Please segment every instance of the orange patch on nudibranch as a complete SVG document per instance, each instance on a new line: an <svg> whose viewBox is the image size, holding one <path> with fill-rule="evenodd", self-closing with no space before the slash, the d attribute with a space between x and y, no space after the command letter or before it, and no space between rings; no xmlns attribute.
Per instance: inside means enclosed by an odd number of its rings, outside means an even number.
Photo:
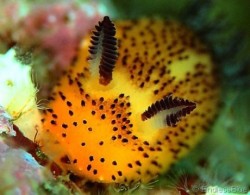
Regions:
<svg viewBox="0 0 250 195"><path fill-rule="evenodd" d="M95 37L85 37L80 49L78 59L68 70L55 88L51 96L50 109L44 111L43 127L44 131L39 133L38 139L43 151L47 154L65 170L93 181L109 183L131 183L139 181L147 182L169 168L169 166L190 150L204 135L216 113L218 101L218 89L214 73L214 66L207 49L191 31L175 21L165 21L158 19L144 19L133 21L116 21L115 30L107 17L96 28ZM95 47L90 48L91 58L88 51L91 42ZM116 37L117 43L118 59L116 55ZM107 61L106 65L102 60Z"/></svg>

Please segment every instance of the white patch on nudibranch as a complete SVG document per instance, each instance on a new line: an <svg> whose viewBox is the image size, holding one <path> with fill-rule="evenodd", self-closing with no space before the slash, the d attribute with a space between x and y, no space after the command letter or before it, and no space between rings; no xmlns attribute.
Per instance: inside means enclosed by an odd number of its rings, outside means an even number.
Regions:
<svg viewBox="0 0 250 195"><path fill-rule="evenodd" d="M0 100L0 104L4 109L11 117L14 124L18 126L28 138L33 139L37 128L39 128L40 114L37 106L36 97L37 89L32 81L31 76L31 66L21 64L15 57L15 49L11 49L5 54L0 54L0 70L1 74L0 81L0 89L1 93Z"/></svg>

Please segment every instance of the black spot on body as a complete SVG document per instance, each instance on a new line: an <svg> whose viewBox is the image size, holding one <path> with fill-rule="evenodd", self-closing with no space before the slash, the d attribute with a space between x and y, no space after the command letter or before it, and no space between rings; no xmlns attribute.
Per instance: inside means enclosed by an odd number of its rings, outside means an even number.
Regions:
<svg viewBox="0 0 250 195"><path fill-rule="evenodd" d="M69 110L69 115L71 116L75 115L74 114L72 110Z"/></svg>
<svg viewBox="0 0 250 195"><path fill-rule="evenodd" d="M94 176L95 175L99 172L95 169L93 171Z"/></svg>
<svg viewBox="0 0 250 195"><path fill-rule="evenodd" d="M85 105L85 101L83 100L81 100L81 106L84 107Z"/></svg>
<svg viewBox="0 0 250 195"><path fill-rule="evenodd" d="M112 180L115 181L116 179L116 178L113 174L112 176Z"/></svg>
<svg viewBox="0 0 250 195"><path fill-rule="evenodd" d="M121 176L122 176L122 172L120 171L118 171L118 175Z"/></svg>
<svg viewBox="0 0 250 195"><path fill-rule="evenodd" d="M73 104L69 101L65 102L67 103L67 106L71 107L72 105Z"/></svg>
<svg viewBox="0 0 250 195"><path fill-rule="evenodd" d="M59 117L55 114L52 114L52 116L55 120L56 119Z"/></svg>
<svg viewBox="0 0 250 195"><path fill-rule="evenodd" d="M68 128L68 125L63 123L62 126L64 129Z"/></svg>
<svg viewBox="0 0 250 195"><path fill-rule="evenodd" d="M52 125L56 125L56 121L55 120L51 120L50 122Z"/></svg>
<svg viewBox="0 0 250 195"><path fill-rule="evenodd" d="M89 160L92 161L94 160L94 157L93 156L89 156Z"/></svg>
<svg viewBox="0 0 250 195"><path fill-rule="evenodd" d="M142 164L141 163L138 159L135 163L137 164L135 165L142 166Z"/></svg>
<svg viewBox="0 0 250 195"><path fill-rule="evenodd" d="M61 157L60 161L63 163L68 164L70 164L71 163L69 158L66 154L65 156Z"/></svg>
<svg viewBox="0 0 250 195"><path fill-rule="evenodd" d="M87 168L88 171L90 171L92 167L91 165L88 165Z"/></svg>

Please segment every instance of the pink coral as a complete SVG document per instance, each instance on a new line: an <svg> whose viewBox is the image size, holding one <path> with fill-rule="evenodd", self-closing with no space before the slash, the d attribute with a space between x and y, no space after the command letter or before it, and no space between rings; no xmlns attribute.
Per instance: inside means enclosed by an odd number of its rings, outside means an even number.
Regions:
<svg viewBox="0 0 250 195"><path fill-rule="evenodd" d="M59 66L63 68L68 65L69 65L72 60L76 54L77 46L78 46L83 35L85 35L93 26L100 19L101 15L98 10L96 4L87 5L92 7L94 12L91 16L85 10L73 3L54 3L56 4L45 5L41 5L33 9L20 23L20 30L16 34L17 42L30 46L37 46L49 56L53 65L57 67Z"/></svg>
<svg viewBox="0 0 250 195"><path fill-rule="evenodd" d="M18 194L34 194L40 183L44 181L44 168L39 165L34 159L31 155L20 149L15 149L11 148L7 145L0 138L0 172L1 170L0 180L1 184L0 189L1 193Z"/></svg>
<svg viewBox="0 0 250 195"><path fill-rule="evenodd" d="M13 24L16 24L18 21L20 13L20 11L19 13L20 5L16 2L12 0L8 1L6 0L4 0L0 2L0 23L1 27L0 32L4 32L3 31L13 27Z"/></svg>
<svg viewBox="0 0 250 195"><path fill-rule="evenodd" d="M0 32L0 52L6 51L10 47L13 45L14 45L13 36L12 32L15 30L17 25L20 18L20 6L17 1L16 3L14 0L4 0L0 1L0 27L1 25Z"/></svg>
<svg viewBox="0 0 250 195"><path fill-rule="evenodd" d="M12 126L11 121L12 117L6 112L4 108L0 105L0 136L2 132L3 133L6 133L8 135L15 136L16 134L16 133L13 129L13 124Z"/></svg>
<svg viewBox="0 0 250 195"><path fill-rule="evenodd" d="M15 149L8 146L3 140L8 138L10 136L16 136L16 132L13 128L11 121L11 116L6 112L2 106L0 106L0 173L1 171L0 180L0 193L23 194L32 194L32 193L44 179L43 171L44 173L44 168L40 166L32 156L23 150L19 149ZM2 132L6 134L6 136L2 136Z"/></svg>

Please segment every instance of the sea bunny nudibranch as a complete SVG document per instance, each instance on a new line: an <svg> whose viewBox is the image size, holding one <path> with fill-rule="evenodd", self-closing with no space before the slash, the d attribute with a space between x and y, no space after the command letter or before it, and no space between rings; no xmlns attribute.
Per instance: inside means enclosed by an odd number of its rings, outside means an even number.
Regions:
<svg viewBox="0 0 250 195"><path fill-rule="evenodd" d="M213 61L208 50L190 30L175 21L167 21L160 19L143 19L132 21L117 21L113 24L107 16L96 26L95 32L84 38L81 45L77 61L71 66L55 87L50 98L49 108L43 113L43 131L39 132L36 139L41 146L42 151L55 161L63 170L95 182L108 183L120 183L129 184L140 181L146 183L165 171L182 156L190 151L203 136L208 129L217 111L219 95L219 89L215 74Z"/></svg>

